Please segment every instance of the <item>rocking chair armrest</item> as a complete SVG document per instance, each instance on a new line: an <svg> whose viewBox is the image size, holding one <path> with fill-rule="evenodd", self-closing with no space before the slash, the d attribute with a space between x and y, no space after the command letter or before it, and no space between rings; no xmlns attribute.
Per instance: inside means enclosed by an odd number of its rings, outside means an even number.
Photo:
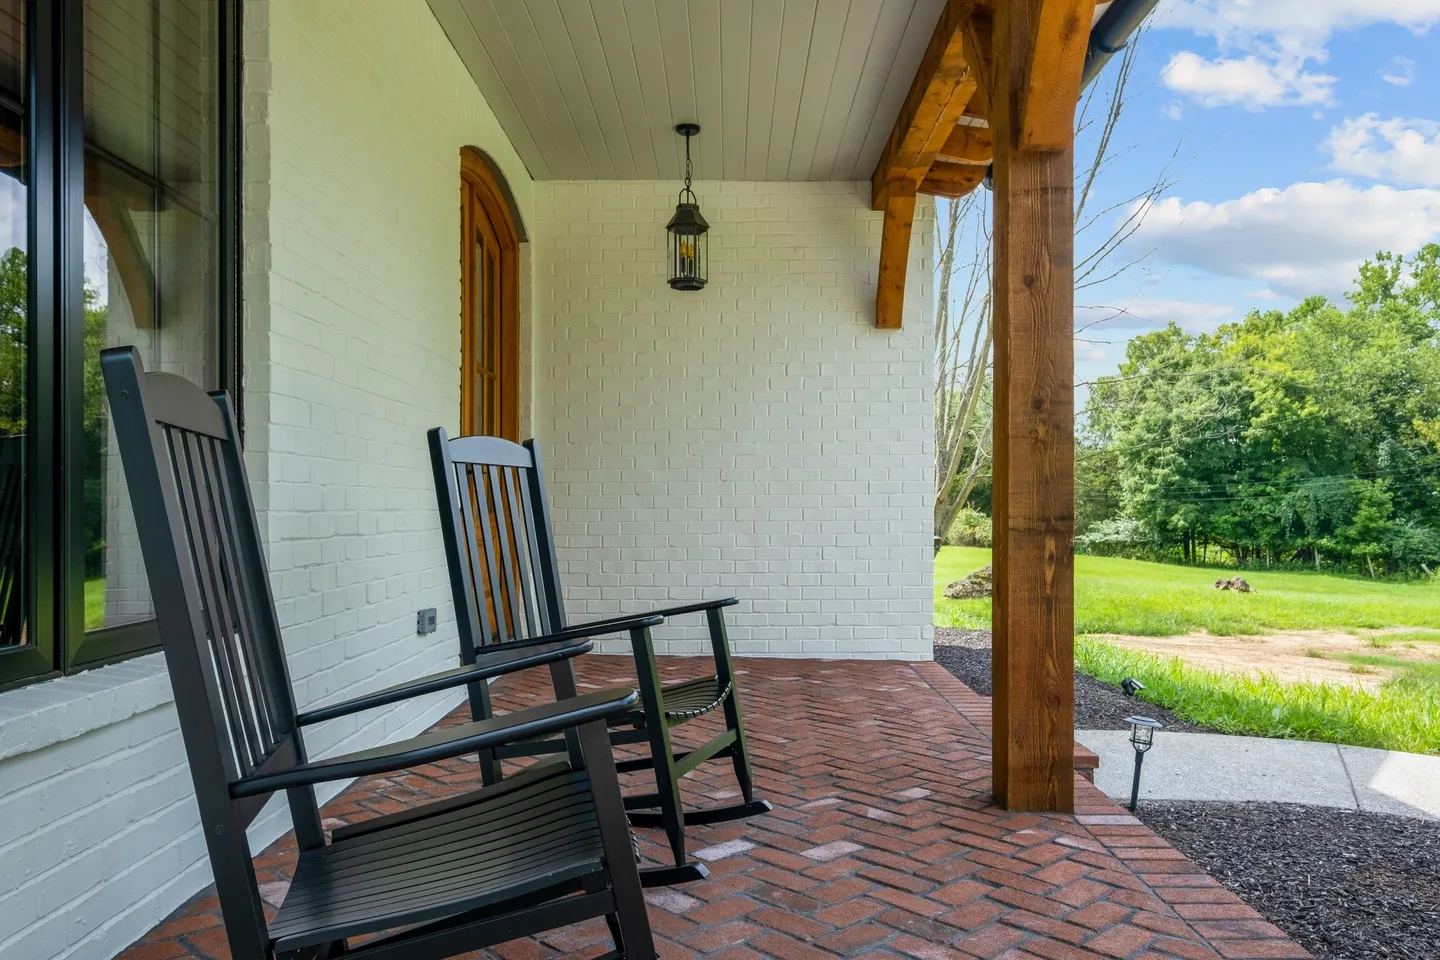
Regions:
<svg viewBox="0 0 1440 960"><path fill-rule="evenodd" d="M553 642L530 645L521 648L479 652L476 662L426 676L418 680L404 682L344 701L315 708L296 715L297 725L304 726L411 699L415 697L548 664L589 652L593 647L593 641L580 637Z"/></svg>
<svg viewBox="0 0 1440 960"><path fill-rule="evenodd" d="M623 616L601 621L588 622L568 627L548 634L485 645L484 650L498 650L519 649L564 639L585 638L626 631L637 628L657 626L664 621L663 611Z"/></svg>
<svg viewBox="0 0 1440 960"><path fill-rule="evenodd" d="M668 618L736 605L740 602L737 597L729 597L696 602L679 606L651 611L647 614L629 614L598 621L591 621L578 626L582 628L589 628L615 626L619 629L629 629L632 622L643 617L652 616ZM641 626L649 626L653 624L637 624Z"/></svg>
<svg viewBox="0 0 1440 960"><path fill-rule="evenodd" d="M230 794L237 799L325 782L382 774L473 753L516 741L547 736L575 727L624 715L633 709L640 697L631 688L614 688L508 713L499 717L433 731L405 740L238 780L230 784Z"/></svg>

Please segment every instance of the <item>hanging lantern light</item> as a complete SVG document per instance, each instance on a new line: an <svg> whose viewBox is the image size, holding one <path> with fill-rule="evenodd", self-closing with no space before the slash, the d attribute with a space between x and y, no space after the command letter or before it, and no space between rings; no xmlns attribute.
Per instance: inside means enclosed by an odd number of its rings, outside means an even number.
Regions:
<svg viewBox="0 0 1440 960"><path fill-rule="evenodd" d="M685 137L685 179L674 214L667 225L669 256L669 284L673 289L688 291L700 290L706 285L708 273L708 241L706 235L710 226L700 211L698 199L691 188L692 170L690 151L690 137L700 133L699 124L683 123L676 126L676 133Z"/></svg>

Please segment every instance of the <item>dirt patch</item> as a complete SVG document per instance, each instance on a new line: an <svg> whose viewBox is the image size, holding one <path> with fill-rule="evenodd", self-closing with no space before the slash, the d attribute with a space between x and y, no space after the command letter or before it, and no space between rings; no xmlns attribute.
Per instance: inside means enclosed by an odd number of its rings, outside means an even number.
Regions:
<svg viewBox="0 0 1440 960"><path fill-rule="evenodd" d="M1094 635L1120 646L1164 656L1176 656L1195 667L1223 672L1253 675L1265 673L1287 682L1320 682L1358 686L1368 690L1377 690L1397 672L1385 666L1356 665L1341 659L1346 655L1381 655L1420 662L1440 662L1440 644L1403 645L1398 643L1377 647L1370 640L1400 631L1371 631L1359 634L1313 630L1281 632L1257 636L1217 636L1205 633L1168 637L1149 637L1125 635Z"/></svg>

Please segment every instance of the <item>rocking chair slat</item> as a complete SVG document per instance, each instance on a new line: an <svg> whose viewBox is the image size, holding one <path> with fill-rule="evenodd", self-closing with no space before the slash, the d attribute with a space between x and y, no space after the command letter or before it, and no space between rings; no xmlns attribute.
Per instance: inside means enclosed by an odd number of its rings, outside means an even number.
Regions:
<svg viewBox="0 0 1440 960"><path fill-rule="evenodd" d="M486 493L494 513L497 559L499 564L503 591L505 617L508 622L510 636L518 638L528 634L521 620L521 610L516 589L517 555L511 535L500 473L501 468L497 466L488 466L483 469L487 480Z"/></svg>
<svg viewBox="0 0 1440 960"><path fill-rule="evenodd" d="M602 690L323 761L308 762L264 563L262 544L228 401L172 375L147 375L133 347L102 351L101 364L200 813L231 956L245 960L277 960L277 954L391 960L437 960L597 916L607 917L619 958L655 960L632 844L616 841L630 836L605 727L639 702L633 689ZM326 842L313 785L482 752L528 737L559 735L575 742L575 749L510 782L343 830ZM566 662L590 644L574 631L521 649L474 657L458 678L453 671L312 712L312 722L465 683L483 688L484 678L541 663ZM295 875L273 920L267 920L245 829L275 792L285 791L300 853Z"/></svg>
<svg viewBox="0 0 1440 960"><path fill-rule="evenodd" d="M531 545L526 537L527 526L521 513L517 499L515 472L517 468L499 468L503 482L505 504L508 508L508 524L512 540L515 571L526 618L528 634L533 635L546 632L538 618L532 595L531 570Z"/></svg>

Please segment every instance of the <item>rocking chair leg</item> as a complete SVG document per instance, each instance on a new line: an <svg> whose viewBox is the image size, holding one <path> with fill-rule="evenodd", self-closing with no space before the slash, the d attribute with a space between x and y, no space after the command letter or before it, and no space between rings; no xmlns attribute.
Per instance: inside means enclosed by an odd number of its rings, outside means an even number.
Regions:
<svg viewBox="0 0 1440 960"><path fill-rule="evenodd" d="M736 738L730 752L736 778L745 804L749 805L755 802L752 771L749 762L745 731L743 724L738 685L734 680L733 665L730 659L728 637L722 612L718 609L711 609L706 612L708 626L715 654L719 683L729 683L729 692L722 703L728 730L734 731Z"/></svg>
<svg viewBox="0 0 1440 960"><path fill-rule="evenodd" d="M472 719L477 722L490 719L494 716L489 694L488 683L484 680L466 685ZM479 752L478 756L482 785L489 786L499 782L503 776L501 761L494 750L488 749Z"/></svg>
<svg viewBox="0 0 1440 960"><path fill-rule="evenodd" d="M618 777L614 766L608 734L602 721L581 726L577 738L593 790L596 809L600 817L601 841L610 870L610 880L615 903L615 913L606 917L618 954L629 960L657 960L639 877L634 870L624 868L634 864L635 850L633 837L625 821Z"/></svg>
<svg viewBox="0 0 1440 960"><path fill-rule="evenodd" d="M661 686L648 628L631 631L647 731L657 790L662 823L670 844L676 868L686 866L684 819L668 724L665 719Z"/></svg>

